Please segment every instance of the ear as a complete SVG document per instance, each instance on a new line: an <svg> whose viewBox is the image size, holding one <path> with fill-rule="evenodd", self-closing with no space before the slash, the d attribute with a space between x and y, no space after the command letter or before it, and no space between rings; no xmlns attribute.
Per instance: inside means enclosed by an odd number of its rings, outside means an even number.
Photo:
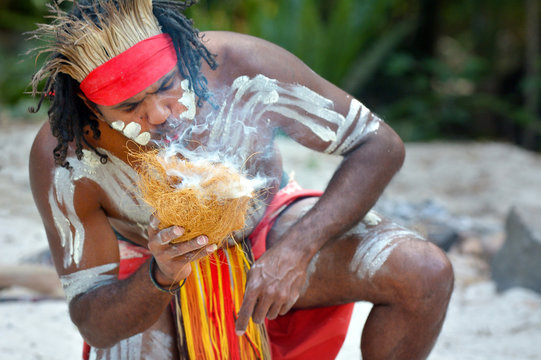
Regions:
<svg viewBox="0 0 541 360"><path fill-rule="evenodd" d="M84 94L78 91L77 95L85 104L88 108L94 115L97 119L104 121L103 116L97 107L95 103L94 103L84 96Z"/></svg>

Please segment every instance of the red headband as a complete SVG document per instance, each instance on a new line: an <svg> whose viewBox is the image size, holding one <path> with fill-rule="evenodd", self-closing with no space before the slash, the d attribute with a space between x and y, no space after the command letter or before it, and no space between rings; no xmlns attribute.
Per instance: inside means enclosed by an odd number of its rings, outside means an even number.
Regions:
<svg viewBox="0 0 541 360"><path fill-rule="evenodd" d="M162 33L139 42L125 51L91 71L80 84L80 89L89 100L99 105L112 106L126 100L142 91L157 81L171 70L177 63L177 57L170 35Z"/></svg>

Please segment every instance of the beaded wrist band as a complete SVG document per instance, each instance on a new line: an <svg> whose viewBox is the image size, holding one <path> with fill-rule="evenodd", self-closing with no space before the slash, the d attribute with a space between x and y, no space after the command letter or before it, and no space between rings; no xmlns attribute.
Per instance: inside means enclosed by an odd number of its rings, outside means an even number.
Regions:
<svg viewBox="0 0 541 360"><path fill-rule="evenodd" d="M170 287L168 290L160 285L155 278L154 271L156 264L155 258L153 256L150 261L149 268L149 273L151 281L156 288L161 291L167 293L172 294L177 291L185 284L186 280L186 279L183 280L181 284L178 285L174 288Z"/></svg>

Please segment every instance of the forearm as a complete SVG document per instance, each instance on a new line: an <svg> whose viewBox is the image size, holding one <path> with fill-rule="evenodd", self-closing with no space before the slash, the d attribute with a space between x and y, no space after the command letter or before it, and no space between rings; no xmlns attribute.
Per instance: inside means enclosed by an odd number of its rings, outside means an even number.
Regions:
<svg viewBox="0 0 541 360"><path fill-rule="evenodd" d="M361 220L373 206L403 162L404 156L404 149L403 144L399 137L388 127L382 127L378 134L373 134L362 144L347 155L331 179L325 191L313 208L302 217L295 225L291 227L281 240L282 245L299 254L303 260L309 261L326 242L341 235Z"/></svg>
<svg viewBox="0 0 541 360"><path fill-rule="evenodd" d="M107 348L124 339L144 331L156 322L172 299L172 295L158 290L152 283L149 276L149 261L147 261L131 276L124 280L120 280L107 284L75 297L70 303L70 316L86 341L93 346L100 348Z"/></svg>

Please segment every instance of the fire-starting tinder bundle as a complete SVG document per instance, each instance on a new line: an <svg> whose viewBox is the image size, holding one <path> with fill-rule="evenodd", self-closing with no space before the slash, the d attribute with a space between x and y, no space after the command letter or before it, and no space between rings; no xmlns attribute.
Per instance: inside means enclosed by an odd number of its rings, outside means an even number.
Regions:
<svg viewBox="0 0 541 360"><path fill-rule="evenodd" d="M244 227L246 216L254 191L248 179L230 167L223 164L201 160L190 162L175 155L166 157L157 151L143 152L134 155L139 163L138 170L141 178L139 185L143 199L147 203L156 211L156 215L159 220L161 229L174 225L178 225L184 227L185 233L173 242L180 242L192 239L200 235L206 235L209 239L209 243L221 244L231 233Z"/></svg>

